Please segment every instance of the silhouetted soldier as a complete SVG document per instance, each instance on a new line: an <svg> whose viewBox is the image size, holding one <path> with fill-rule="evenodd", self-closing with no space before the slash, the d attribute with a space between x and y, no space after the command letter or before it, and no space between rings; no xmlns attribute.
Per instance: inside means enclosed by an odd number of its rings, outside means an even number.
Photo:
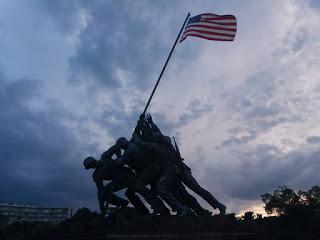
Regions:
<svg viewBox="0 0 320 240"><path fill-rule="evenodd" d="M159 175L160 170L158 164L151 164L151 161L149 160L149 156L144 153L136 144L131 141L128 141L126 138L122 137L117 140L116 145L123 149L124 153L121 157L116 160L120 165L125 165L125 164L135 171L138 177L135 187L135 191L142 195L145 199L151 206L154 211L153 214L161 214L167 215L171 213L166 207L161 200L154 191L147 188L148 185L154 185Z"/></svg>
<svg viewBox="0 0 320 240"><path fill-rule="evenodd" d="M93 175L93 179L97 187L98 193L97 191L101 214L105 215L106 206L104 206L105 201L107 206L108 202L112 204L119 206L127 206L129 202L125 200L112 193L126 188L127 188L125 194L129 200L141 215L150 213L136 194L132 187L134 186L137 179L135 173L130 169L117 164L117 162L107 157L108 152L103 156L103 160L99 160L99 161L92 157L88 157L83 162L85 169L94 169ZM113 180L105 186L103 184L103 180Z"/></svg>
<svg viewBox="0 0 320 240"><path fill-rule="evenodd" d="M170 138L162 134L160 130L153 121L151 116L149 113L146 117L146 121L149 123L151 131L147 133L152 141L161 143L166 146L171 154L175 155L173 158L175 162L179 169L181 180L187 187L207 201L214 209L219 209L220 213L224 215L227 208L215 198L213 196L210 192L201 187L196 180L192 175L191 169L183 162L184 158L181 158L179 150L173 148Z"/></svg>
<svg viewBox="0 0 320 240"><path fill-rule="evenodd" d="M158 182L156 186L156 191L161 198L165 200L173 209L177 211L179 216L192 215L192 211L185 205L185 203L178 200L172 191L173 191L177 179L176 177L178 173L178 168L172 164L172 161L167 153L166 149L161 144L153 142L149 142L142 140L139 136L139 131L143 131L144 123L141 117L137 124L137 126L133 135L133 142L137 144L143 151L147 152L151 160L153 165L158 165L160 168L160 177Z"/></svg>
<svg viewBox="0 0 320 240"><path fill-rule="evenodd" d="M170 191L178 201L180 203L182 203L193 210L197 215L212 215L209 211L201 207L197 200L189 193L181 182L177 177L180 174L176 173L175 176L171 176L171 178L166 178L162 179L162 188L166 188L169 189L170 184ZM162 135L160 131L156 125L152 126L158 130L151 130L150 124L145 120L145 116L141 115L139 119L138 123L135 129L135 133L141 137L141 138L147 142L153 142L160 143L167 150L166 152L171 160L171 165L176 163L171 159L175 157L175 152L173 155L167 148L168 145L172 147L170 138ZM178 216L181 213L175 209L175 201L167 201L164 199L167 203L173 210L178 212ZM149 113L146 118L152 118ZM160 136L156 136L158 131ZM160 141L166 141L164 143Z"/></svg>
<svg viewBox="0 0 320 240"><path fill-rule="evenodd" d="M141 138L147 142L151 142L161 144L166 151L168 158L171 159L171 164L176 165L176 160L174 159L176 156L175 150L171 144L171 139L168 137L161 134L160 130L152 121L150 114L147 114L146 120L144 115L140 116L139 124L137 125L135 133L140 134ZM171 183L170 191L180 203L184 203L188 207L192 209L197 215L212 215L209 211L201 207L196 198L189 193L181 182L181 179L177 177L181 174L177 170L175 176L171 176L171 178L166 178L162 179L162 187L168 188ZM147 119L151 118L152 129ZM174 208L170 202L166 201L171 208Z"/></svg>
<svg viewBox="0 0 320 240"><path fill-rule="evenodd" d="M173 188L173 192L175 196L180 202L184 202L186 205L188 207L194 211L197 215L197 216L204 215L211 215L211 212L203 208L199 203L196 198L191 195L186 189L184 185L183 185L179 176L180 174L180 169L179 172L177 176L176 183Z"/></svg>

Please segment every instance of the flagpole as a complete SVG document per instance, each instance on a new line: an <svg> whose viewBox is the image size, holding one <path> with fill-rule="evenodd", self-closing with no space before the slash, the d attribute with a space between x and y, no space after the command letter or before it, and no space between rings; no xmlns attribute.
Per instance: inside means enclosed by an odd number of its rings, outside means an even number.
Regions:
<svg viewBox="0 0 320 240"><path fill-rule="evenodd" d="M150 96L147 103L145 108L143 112L143 114L145 114L153 96L155 92L163 74L174 50L177 43L184 28L187 21L190 16L190 14L189 12L182 26L178 35L172 48L161 72L156 83Z"/></svg>

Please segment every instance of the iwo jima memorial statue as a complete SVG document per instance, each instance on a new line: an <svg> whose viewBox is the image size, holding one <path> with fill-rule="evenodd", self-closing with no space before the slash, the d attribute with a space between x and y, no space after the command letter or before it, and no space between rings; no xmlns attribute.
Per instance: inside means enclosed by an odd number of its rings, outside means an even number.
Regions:
<svg viewBox="0 0 320 240"><path fill-rule="evenodd" d="M186 189L186 187L204 199L213 209L217 209L222 216L226 213L226 206L220 202L208 191L200 186L182 157L174 138L173 139L163 134L154 121L150 114L146 114L147 109L158 85L169 60L177 43L183 41L189 36L199 37L210 40L221 41L233 41L236 33L236 18L232 15L201 14L190 18L190 12L186 18L161 72L144 110L140 116L135 127L130 140L124 137L120 137L116 140L115 144L102 154L99 160L92 157L85 158L83 162L85 169L93 169L93 180L96 185L99 204L101 215L105 216L107 207L110 204L121 210L127 208L129 202L133 205L136 216L159 216L170 216L172 212L176 212L175 218L193 216L211 216L211 211L204 209L195 198ZM125 195L128 200L116 195L115 192L122 190L125 189ZM150 205L152 212L146 207L140 196ZM104 180L111 180L108 184L104 185Z"/></svg>

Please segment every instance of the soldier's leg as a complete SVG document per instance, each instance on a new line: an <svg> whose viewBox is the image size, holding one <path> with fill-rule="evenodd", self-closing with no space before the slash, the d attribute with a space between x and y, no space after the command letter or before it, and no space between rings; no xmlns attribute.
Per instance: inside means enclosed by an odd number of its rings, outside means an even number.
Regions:
<svg viewBox="0 0 320 240"><path fill-rule="evenodd" d="M128 187L125 193L125 194L129 200L135 208L138 213L144 215L150 214L148 209L141 200L134 190L135 189L129 188Z"/></svg>
<svg viewBox="0 0 320 240"><path fill-rule="evenodd" d="M138 176L135 187L135 191L142 195L149 204L154 211L154 213L158 213L167 214L169 213L169 211L155 192L147 188L147 185L152 184L155 178L158 173L158 168L155 166L151 166L147 168Z"/></svg>
<svg viewBox="0 0 320 240"><path fill-rule="evenodd" d="M122 184L118 181L115 180L107 184L104 188L104 199L107 203L111 203L112 205L121 206L126 206L128 205L128 201L114 194L114 192L118 191L124 188Z"/></svg>
<svg viewBox="0 0 320 240"><path fill-rule="evenodd" d="M136 175L130 170L126 171L123 171L119 174L118 178L114 180L108 184L104 187L104 197L105 201L117 206L126 206L128 205L128 201L117 196L112 192L115 192L121 190L128 187L128 188L125 194L133 205L140 213L147 214L149 213L149 211L142 202L139 197L135 194L135 191Z"/></svg>
<svg viewBox="0 0 320 240"><path fill-rule="evenodd" d="M196 193L208 202L214 209L218 208L222 214L223 213L225 212L225 206L222 204L215 198L213 196L210 192L201 187L193 176L192 177L191 171L187 170L184 170L182 174L182 180L185 185L194 192Z"/></svg>
<svg viewBox="0 0 320 240"><path fill-rule="evenodd" d="M177 192L179 196L188 207L195 211L197 215L211 215L209 211L204 209L199 203L196 199L197 198L193 197L190 193L188 193L185 187L181 182L182 181L177 181L176 186Z"/></svg>
<svg viewBox="0 0 320 240"><path fill-rule="evenodd" d="M158 196L157 189L157 185L159 181L161 176L159 176L154 182L151 186L151 190ZM161 199L163 202L167 204L172 211L173 212L177 212L177 209L175 209L175 206L171 205L171 203L166 201L165 199ZM183 201L181 196L179 195L175 195L176 199L181 202L182 201ZM171 193L175 192L175 190L170 190ZM168 211L170 212L169 208Z"/></svg>
<svg viewBox="0 0 320 240"><path fill-rule="evenodd" d="M174 195L174 194L169 190L173 188L174 184L175 184L177 171L176 171L174 167L170 168L161 176L156 188L157 192L161 198L162 198L171 206L181 214L179 215L185 215L190 214L191 211L190 211L186 205L178 201Z"/></svg>
<svg viewBox="0 0 320 240"><path fill-rule="evenodd" d="M137 176L132 172L129 172L127 177L126 180L126 184L128 187L125 193L125 194L129 200L138 212L144 215L147 214L149 214L149 210L147 208L143 203L139 197L136 193L135 189L135 185L137 180Z"/></svg>

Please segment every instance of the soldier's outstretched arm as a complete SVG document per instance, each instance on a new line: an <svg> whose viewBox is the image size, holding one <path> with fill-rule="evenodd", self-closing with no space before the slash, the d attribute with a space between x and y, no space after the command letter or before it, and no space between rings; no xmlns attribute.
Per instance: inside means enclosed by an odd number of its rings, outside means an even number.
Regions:
<svg viewBox="0 0 320 240"><path fill-rule="evenodd" d="M138 120L134 130L132 134L132 136L135 134L140 135L141 130L142 130L144 123L145 125L144 120L144 114L142 119L142 115L141 115Z"/></svg>
<svg viewBox="0 0 320 240"><path fill-rule="evenodd" d="M102 154L100 159L103 160L101 161L107 160L111 158L113 154L117 154L116 155L118 159L121 155L121 151L120 147L115 144L115 145L112 146L106 151Z"/></svg>
<svg viewBox="0 0 320 240"><path fill-rule="evenodd" d="M115 150L115 156L116 154L117 159L121 157L121 148L117 146L117 148Z"/></svg>
<svg viewBox="0 0 320 240"><path fill-rule="evenodd" d="M131 150L129 149L127 149L122 156L117 159L113 161L115 165L116 166L120 167L125 165L128 161L129 163L129 159L131 154Z"/></svg>

